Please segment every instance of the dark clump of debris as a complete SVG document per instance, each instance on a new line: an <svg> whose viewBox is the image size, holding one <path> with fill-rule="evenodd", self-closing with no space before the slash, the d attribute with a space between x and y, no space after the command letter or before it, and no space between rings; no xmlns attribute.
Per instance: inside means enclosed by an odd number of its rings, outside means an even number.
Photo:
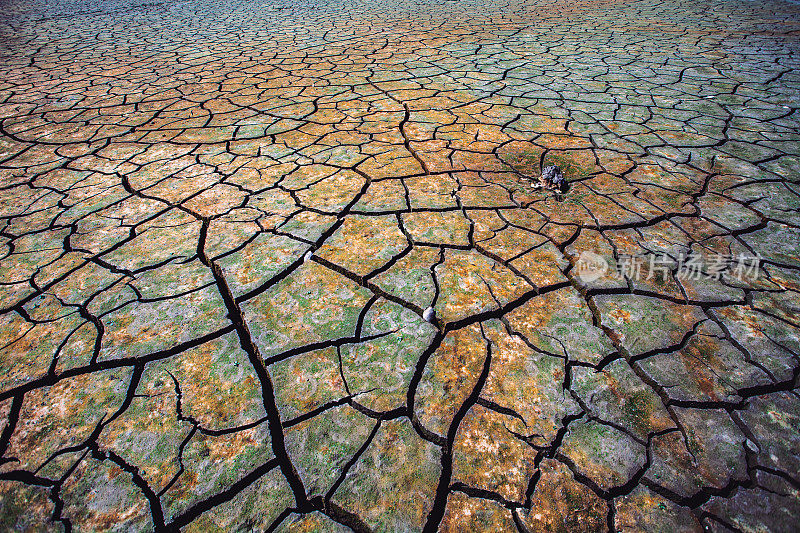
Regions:
<svg viewBox="0 0 800 533"><path fill-rule="evenodd" d="M552 166L544 167L539 179L539 183L534 185L536 188L543 187L561 192L565 192L567 188L567 183L559 166L554 165Z"/></svg>

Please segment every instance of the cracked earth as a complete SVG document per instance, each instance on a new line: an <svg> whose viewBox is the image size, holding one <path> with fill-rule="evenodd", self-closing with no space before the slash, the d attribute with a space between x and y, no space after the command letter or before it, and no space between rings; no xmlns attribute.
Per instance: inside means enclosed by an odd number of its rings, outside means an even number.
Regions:
<svg viewBox="0 0 800 533"><path fill-rule="evenodd" d="M800 317L800 5L775 1L475 0L73 1L3 0L0 23L0 526L3 530L120 531L794 531L800 516ZM570 187L564 195L532 186L544 165L561 165ZM747 277L711 268L719 257L760 257ZM580 276L580 260L589 251L613 267L597 276ZM682 259L702 258L698 276L681 275ZM614 269L631 257L642 258L642 271ZM649 257L674 261L656 273Z"/></svg>

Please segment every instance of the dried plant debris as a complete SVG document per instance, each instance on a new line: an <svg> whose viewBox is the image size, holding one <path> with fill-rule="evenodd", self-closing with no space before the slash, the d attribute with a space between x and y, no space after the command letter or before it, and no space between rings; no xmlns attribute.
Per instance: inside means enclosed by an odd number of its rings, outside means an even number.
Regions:
<svg viewBox="0 0 800 533"><path fill-rule="evenodd" d="M534 188L545 188L561 192L565 192L567 188L567 183L560 167L556 165L552 165L543 168L540 176L538 182L533 185Z"/></svg>
<svg viewBox="0 0 800 533"><path fill-rule="evenodd" d="M800 130L798 120L800 6L787 2L655 1L569 3L563 0L504 2L301 2L105 0L84 4L58 1L6 3L0 15L0 467L0 529L24 531L794 531L800 516L800 321Z"/></svg>

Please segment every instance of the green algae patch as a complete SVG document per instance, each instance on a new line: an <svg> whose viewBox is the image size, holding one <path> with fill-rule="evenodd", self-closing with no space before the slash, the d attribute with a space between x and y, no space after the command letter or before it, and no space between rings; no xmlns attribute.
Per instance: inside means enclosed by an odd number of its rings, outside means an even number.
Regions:
<svg viewBox="0 0 800 533"><path fill-rule="evenodd" d="M354 335L359 314L369 298L370 293L346 278L312 261L307 261L289 277L242 305L243 311L261 351L262 356L267 357L311 343L333 340Z"/></svg>

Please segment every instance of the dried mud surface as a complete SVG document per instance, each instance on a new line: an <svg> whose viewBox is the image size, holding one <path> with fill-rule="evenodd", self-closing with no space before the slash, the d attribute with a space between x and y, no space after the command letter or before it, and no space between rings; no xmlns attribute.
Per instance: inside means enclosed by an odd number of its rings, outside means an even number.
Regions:
<svg viewBox="0 0 800 533"><path fill-rule="evenodd" d="M793 531L800 517L800 129L800 5L769 1L365 1L39 1L5 0L0 11L0 434L0 529L34 531L705 531ZM644 269L586 279L577 268L588 251L614 266L641 256ZM528 179L550 164L561 165L571 186L565 195L534 189ZM761 257L749 272L714 269L719 257ZM694 276L685 276L677 261L688 256L703 259ZM657 270L646 258L672 258L676 263Z"/></svg>

